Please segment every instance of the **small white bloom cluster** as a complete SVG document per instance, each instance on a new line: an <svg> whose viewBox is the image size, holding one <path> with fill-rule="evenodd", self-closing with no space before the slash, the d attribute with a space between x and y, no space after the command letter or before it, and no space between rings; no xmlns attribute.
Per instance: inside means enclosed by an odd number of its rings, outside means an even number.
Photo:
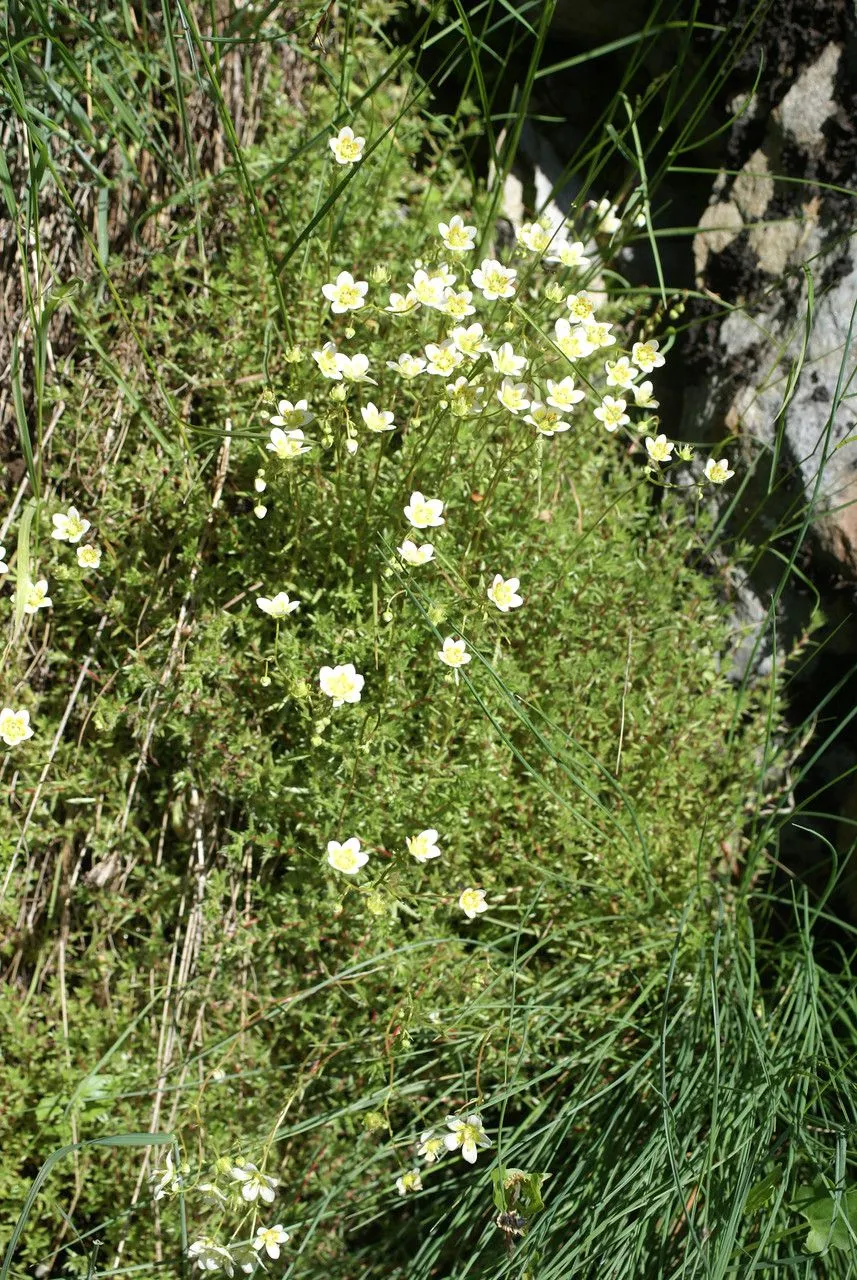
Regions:
<svg viewBox="0 0 857 1280"><path fill-rule="evenodd" d="M467 1163L475 1164L479 1150L492 1147L493 1143L486 1133L481 1116L477 1113L470 1113L464 1117L446 1116L447 1133L439 1133L432 1129L422 1131L417 1148L417 1156L423 1160L425 1166L436 1164L446 1153L458 1151ZM395 1187L400 1197L423 1189L422 1172L418 1167L405 1172L396 1178Z"/></svg>

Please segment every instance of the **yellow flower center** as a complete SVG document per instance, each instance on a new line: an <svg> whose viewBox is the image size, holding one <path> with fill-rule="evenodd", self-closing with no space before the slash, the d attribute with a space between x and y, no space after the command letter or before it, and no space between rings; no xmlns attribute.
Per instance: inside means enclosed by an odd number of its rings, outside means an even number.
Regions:
<svg viewBox="0 0 857 1280"><path fill-rule="evenodd" d="M351 160L355 160L360 157L361 148L358 144L355 139L341 139L339 143L340 154L344 157Z"/></svg>
<svg viewBox="0 0 857 1280"><path fill-rule="evenodd" d="M354 286L346 285L339 286L338 299L341 305L345 307L353 307L360 304L361 298L361 294Z"/></svg>
<svg viewBox="0 0 857 1280"><path fill-rule="evenodd" d="M509 283L507 277L499 271L493 270L486 275L484 283L484 287L490 292L498 294L504 293Z"/></svg>
<svg viewBox="0 0 857 1280"><path fill-rule="evenodd" d="M344 698L351 691L352 685L352 679L346 672L339 672L330 677L328 688L332 696L336 698Z"/></svg>
<svg viewBox="0 0 857 1280"><path fill-rule="evenodd" d="M507 605L510 603L513 594L507 582L501 582L492 588L493 597L498 604Z"/></svg>
<svg viewBox="0 0 857 1280"><path fill-rule="evenodd" d="M445 240L448 246L452 248L468 248L471 240L463 226L456 224L449 227Z"/></svg>

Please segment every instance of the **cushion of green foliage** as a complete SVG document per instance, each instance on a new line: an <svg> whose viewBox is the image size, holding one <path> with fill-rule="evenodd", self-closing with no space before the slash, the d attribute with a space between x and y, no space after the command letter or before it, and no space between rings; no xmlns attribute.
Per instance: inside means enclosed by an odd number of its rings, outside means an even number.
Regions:
<svg viewBox="0 0 857 1280"><path fill-rule="evenodd" d="M201 210L221 226L203 272L187 238L153 256L138 279L111 267L134 333L96 286L75 296L78 346L59 371L51 395L66 402L49 451L51 491L34 525L31 554L50 581L55 608L29 632L45 649L32 676L25 650L5 681L26 680L35 736L15 755L15 823L22 821L83 662L93 652L17 859L15 899L3 904L17 986L3 1010L0 1097L17 1139L0 1179L0 1216L13 1223L39 1164L54 1147L118 1131L177 1130L194 1186L220 1155L260 1160L284 1182L278 1215L302 1250L301 1275L399 1276L438 1214L478 1176L465 1165L424 1169L425 1194L400 1205L393 1185L420 1132L460 1109L478 1109L496 1140L499 1123L526 1136L583 1078L571 1055L622 1025L589 1083L608 1087L636 1052L635 1020L667 968L687 902L705 918L706 886L722 842L738 830L762 730L720 671L727 621L712 582L690 563L701 532L676 499L647 482L639 443L624 449L579 405L570 431L547 439L505 412L460 419L443 404L445 378L405 385L384 363L442 337L449 323L434 311L405 318L384 313L389 288L406 288L416 258L438 258L437 221L473 210L488 253L485 193L467 188L448 159L426 173L412 165L420 129L406 116L281 270L283 316L270 272L342 176L322 140L302 154L300 182L277 166L335 114L335 99L319 87L307 117L272 96L266 142L244 156L265 228L264 242L235 174L217 179ZM128 1215L140 1164L127 1153L87 1147L52 1172L50 1200L105 1241L103 1261L125 1235L124 1265L147 1264L154 1255L147 1183L137 1191L143 1211ZM559 306L544 292L547 280L575 281L520 257L517 305L479 304L489 338L530 351L543 378L569 372L551 337ZM395 552L410 531L402 512L414 488L446 503L433 562L409 570ZM310 401L309 453L282 463L265 450L272 397ZM377 384L336 399L310 356L326 340L369 354ZM105 555L99 573L80 572L67 545L50 541L50 513L74 502L89 519ZM321 665L349 662L366 678L360 703L333 708L318 687ZM342 269L370 282L370 308L334 318L320 291ZM58 1216L49 1208L31 1218L15 1259L20 1272L52 1252ZM160 1275L179 1275L180 1214L172 1198L158 1203ZM325 861L326 842L358 835L370 861L354 878L337 874ZM188 1195L189 1235L250 1230ZM520 578L524 607L503 615L485 597L495 572ZM397 89L378 95L359 125L374 137L398 114ZM457 680L436 656L446 635L464 636L473 658ZM398 430L379 437L363 432L358 405L395 408ZM442 857L418 866L404 841L425 828L437 828ZM301 608L277 625L255 603L285 589ZM490 910L469 922L456 904L466 885L483 887ZM86 1250L69 1233L68 1275ZM498 1231L484 1275L506 1258ZM380 1250L376 1214L396 1220ZM582 367L602 379L603 351ZM550 1173L551 1150L529 1158ZM480 1231L492 1200L483 1186ZM346 449L346 417L359 445ZM610 319L628 320L618 297Z"/></svg>

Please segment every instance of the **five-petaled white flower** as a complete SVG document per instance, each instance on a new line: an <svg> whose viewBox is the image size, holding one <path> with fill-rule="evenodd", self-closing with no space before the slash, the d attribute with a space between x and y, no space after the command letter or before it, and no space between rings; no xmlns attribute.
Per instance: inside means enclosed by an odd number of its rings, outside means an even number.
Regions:
<svg viewBox="0 0 857 1280"><path fill-rule="evenodd" d="M530 406L529 389L527 385L522 383L516 383L510 378L504 378L496 394L499 401L506 409L515 414L525 412Z"/></svg>
<svg viewBox="0 0 857 1280"><path fill-rule="evenodd" d="M496 350L490 351L490 359L495 371L499 374L509 377L515 377L525 369L528 363L527 358L516 354L511 343L505 342Z"/></svg>
<svg viewBox="0 0 857 1280"><path fill-rule="evenodd" d="M533 401L530 406L530 412L523 417L525 422L536 427L539 433L547 437L551 437L555 434L570 430L570 424L561 418L558 410L538 401Z"/></svg>
<svg viewBox="0 0 857 1280"><path fill-rule="evenodd" d="M33 730L30 725L30 718L29 711L25 709L20 709L16 711L9 707L3 707L0 711L0 738L9 746L15 746L33 736Z"/></svg>
<svg viewBox="0 0 857 1280"><path fill-rule="evenodd" d="M595 303L594 297L586 291L582 291L569 295L566 299L566 305L572 316L580 323L585 323L594 319Z"/></svg>
<svg viewBox="0 0 857 1280"><path fill-rule="evenodd" d="M343 353L337 353L337 366L343 378L348 381L355 382L366 382L376 386L375 380L368 376L369 360L365 354L359 353L349 356Z"/></svg>
<svg viewBox="0 0 857 1280"><path fill-rule="evenodd" d="M463 1119L448 1115L446 1122L451 1132L444 1137L448 1151L460 1149L463 1157L468 1163L475 1164L479 1148L491 1147L493 1143L485 1132L481 1117L476 1113L468 1115Z"/></svg>
<svg viewBox="0 0 857 1280"><path fill-rule="evenodd" d="M462 639L457 640L448 635L443 642L442 650L437 652L439 659L448 666L455 669L471 661L471 654L466 651L466 642Z"/></svg>
<svg viewBox="0 0 857 1280"><path fill-rule="evenodd" d="M276 619L282 619L298 609L300 601L296 599L291 601L286 591L281 591L272 598L260 597L256 600L257 605L261 611Z"/></svg>
<svg viewBox="0 0 857 1280"><path fill-rule="evenodd" d="M309 445L304 443L304 434L301 429L284 431L281 427L275 427L271 430L269 441L265 448L283 460L293 459L304 453L309 451Z"/></svg>
<svg viewBox="0 0 857 1280"><path fill-rule="evenodd" d="M78 543L91 526L89 521L81 517L77 509L72 505L66 514L57 514L52 517L53 528L51 536L56 540L65 541L73 544Z"/></svg>
<svg viewBox="0 0 857 1280"><path fill-rule="evenodd" d="M279 401L277 405L277 413L269 418L270 423L274 426L293 429L305 426L313 420L313 414L307 410L307 399L301 399L294 404L286 400Z"/></svg>
<svg viewBox="0 0 857 1280"><path fill-rule="evenodd" d="M313 352L312 357L323 376L332 380L342 380L342 371L340 367L338 352L333 342L327 341L321 349Z"/></svg>
<svg viewBox="0 0 857 1280"><path fill-rule="evenodd" d="M354 836L341 843L334 840L329 841L327 845L327 860L330 866L339 872L350 875L356 874L368 861L368 855L361 849L359 839Z"/></svg>
<svg viewBox="0 0 857 1280"><path fill-rule="evenodd" d="M398 1177L395 1184L399 1195L403 1196L410 1192L414 1192L422 1190L422 1183L420 1169L413 1169Z"/></svg>
<svg viewBox="0 0 857 1280"><path fill-rule="evenodd" d="M646 437L645 444L648 455L651 460L657 463L669 462L671 458L670 456L674 447L673 443L668 441L665 434L659 434L656 438Z"/></svg>
<svg viewBox="0 0 857 1280"><path fill-rule="evenodd" d="M438 833L436 829L426 829L415 836L406 838L406 845L410 854L420 863L424 863L430 860L441 856L441 851L437 843Z"/></svg>
<svg viewBox="0 0 857 1280"><path fill-rule="evenodd" d="M332 312L340 314L361 308L365 302L365 296L368 290L368 283L364 281L355 281L350 272L344 271L337 276L336 281L322 286L322 293L331 303Z"/></svg>
<svg viewBox="0 0 857 1280"><path fill-rule="evenodd" d="M182 1187L184 1182L181 1172L174 1167L172 1153L168 1151L165 1158L165 1168L161 1170L156 1170L149 1174L148 1180L152 1190L152 1197L155 1202L169 1194L177 1193Z"/></svg>
<svg viewBox="0 0 857 1280"><path fill-rule="evenodd" d="M426 1164L437 1162L447 1150L445 1139L444 1135L436 1135L434 1130L430 1129L422 1132L417 1150L417 1155L423 1158Z"/></svg>
<svg viewBox="0 0 857 1280"><path fill-rule="evenodd" d="M475 358L487 349L483 326L477 322L466 327L460 326L453 328L449 336L456 348L466 357Z"/></svg>
<svg viewBox="0 0 857 1280"><path fill-rule="evenodd" d="M655 408L659 407L659 402L652 397L653 385L650 380L642 383L633 385L632 389L634 395L635 403L638 407L651 408Z"/></svg>
<svg viewBox="0 0 857 1280"><path fill-rule="evenodd" d="M419 307L420 303L415 291L411 290L406 295L396 292L391 292L389 305L384 310L393 314L405 314Z"/></svg>
<svg viewBox="0 0 857 1280"><path fill-rule="evenodd" d="M277 1179L260 1172L255 1164L243 1161L232 1166L230 1170L230 1175L234 1181L241 1183L241 1194L243 1199L248 1202L253 1202L258 1198L267 1203L272 1203L276 1195Z"/></svg>
<svg viewBox="0 0 857 1280"><path fill-rule="evenodd" d="M480 267L471 272L471 280L475 287L481 290L484 298L489 301L500 299L509 299L515 296L516 287L517 271L506 267L497 260L484 259Z"/></svg>
<svg viewBox="0 0 857 1280"><path fill-rule="evenodd" d="M523 598L517 593L519 585L519 578L512 578L505 580L499 572L495 576L491 585L487 590L487 596L501 612L507 612L511 609L520 607L523 603Z"/></svg>
<svg viewBox="0 0 857 1280"><path fill-rule="evenodd" d="M553 408L566 411L584 399L584 392L575 387L574 378L569 375L560 380L547 379L547 392L546 403Z"/></svg>
<svg viewBox="0 0 857 1280"><path fill-rule="evenodd" d="M362 418L367 429L377 433L395 430L393 412L379 410L372 401L360 409Z"/></svg>
<svg viewBox="0 0 857 1280"><path fill-rule="evenodd" d="M76 557L78 565L82 568L87 569L99 569L102 557L102 552L100 548L93 544L88 544L83 546L78 546L76 550Z"/></svg>
<svg viewBox="0 0 857 1280"><path fill-rule="evenodd" d="M446 339L440 344L428 343L425 348L425 352L428 362L426 370L428 374L447 377L462 365L464 358L461 352L450 339Z"/></svg>
<svg viewBox="0 0 857 1280"><path fill-rule="evenodd" d="M432 560L434 556L434 546L430 542L419 545L406 538L397 550L403 561L411 566L420 566Z"/></svg>
<svg viewBox="0 0 857 1280"><path fill-rule="evenodd" d="M619 426L626 425L631 419L625 411L626 405L625 399L617 399L605 394L599 407L594 410L594 415L596 419L600 420L609 432L615 432Z"/></svg>
<svg viewBox="0 0 857 1280"><path fill-rule="evenodd" d="M423 372L426 366L426 360L420 356L414 356L408 353L401 353L396 361L386 361L386 367L396 372L406 379L413 379Z"/></svg>
<svg viewBox="0 0 857 1280"><path fill-rule="evenodd" d="M447 286L442 277L429 275L424 269L418 269L414 274L412 286L412 292L419 303L430 308L441 309L443 308Z"/></svg>
<svg viewBox="0 0 857 1280"><path fill-rule="evenodd" d="M319 673L319 681L322 692L331 698L335 708L345 703L353 704L359 702L365 681L363 676L357 672L352 662L334 667L322 666Z"/></svg>
<svg viewBox="0 0 857 1280"><path fill-rule="evenodd" d="M481 385L469 381L465 376L459 376L453 384L447 384L446 389L450 397L450 407L453 413L458 416L465 417L480 413L484 406L484 389Z"/></svg>
<svg viewBox="0 0 857 1280"><path fill-rule="evenodd" d="M188 1257L193 1260L202 1272L216 1273L221 1271L231 1278L234 1273L233 1260L228 1250L218 1245L208 1237L204 1237L190 1244L188 1248Z"/></svg>
<svg viewBox="0 0 857 1280"><path fill-rule="evenodd" d="M365 138L356 136L350 126L343 126L337 135L329 139L329 145L336 161L341 165L352 165L361 159L365 143Z"/></svg>
<svg viewBox="0 0 857 1280"><path fill-rule="evenodd" d="M557 262L566 267L583 270L590 265L590 260L585 255L585 245L581 242L554 241L551 251L546 255L547 262Z"/></svg>
<svg viewBox="0 0 857 1280"><path fill-rule="evenodd" d="M44 578L34 582L30 581L24 588L24 613L28 615L35 614L39 609L52 607L52 600L48 593L48 582Z"/></svg>
<svg viewBox="0 0 857 1280"><path fill-rule="evenodd" d="M552 232L542 224L538 223L524 223L518 232L517 239L528 251L541 255L548 249L552 240Z"/></svg>
<svg viewBox="0 0 857 1280"><path fill-rule="evenodd" d="M617 339L610 332L613 327L611 323L590 322L584 324L584 329L587 340L591 343L593 349L614 345Z"/></svg>
<svg viewBox="0 0 857 1280"><path fill-rule="evenodd" d="M666 358L659 352L659 342L653 338L647 341L633 344L631 358L641 371L646 374L650 373L656 368L663 367Z"/></svg>
<svg viewBox="0 0 857 1280"><path fill-rule="evenodd" d="M572 326L566 318L562 317L556 320L554 327L557 346L568 359L573 360L582 359L591 354L596 348L587 335L585 328L581 325Z"/></svg>
<svg viewBox="0 0 857 1280"><path fill-rule="evenodd" d="M460 215L454 215L448 224L443 222L438 223L438 230L448 251L456 254L469 251L474 248L477 231L476 226L466 225Z"/></svg>
<svg viewBox="0 0 857 1280"><path fill-rule="evenodd" d="M280 1223L267 1228L259 1226L252 1246L258 1253L264 1250L269 1258L276 1260L280 1255L280 1245L287 1243L291 1237Z"/></svg>
<svg viewBox="0 0 857 1280"><path fill-rule="evenodd" d="M484 890L474 887L468 887L463 890L457 903L468 919L472 919L489 909L486 899Z"/></svg>
<svg viewBox="0 0 857 1280"><path fill-rule="evenodd" d="M442 310L445 314L455 319L462 319L475 314L476 309L472 304L473 293L465 288L458 291L447 289L444 295Z"/></svg>
<svg viewBox="0 0 857 1280"><path fill-rule="evenodd" d="M606 382L608 386L615 386L628 389L639 375L639 370L633 367L625 355L615 362L605 361Z"/></svg>
<svg viewBox="0 0 857 1280"><path fill-rule="evenodd" d="M708 458L705 465L704 473L707 480L714 484L723 484L735 474L734 470L729 469L728 461L725 457L717 461L713 458Z"/></svg>
<svg viewBox="0 0 857 1280"><path fill-rule="evenodd" d="M444 507L443 501L437 498L427 498L419 491L413 491L410 498L410 502L404 507L404 515L413 527L420 529L431 527L437 527L444 524L445 520L442 514Z"/></svg>

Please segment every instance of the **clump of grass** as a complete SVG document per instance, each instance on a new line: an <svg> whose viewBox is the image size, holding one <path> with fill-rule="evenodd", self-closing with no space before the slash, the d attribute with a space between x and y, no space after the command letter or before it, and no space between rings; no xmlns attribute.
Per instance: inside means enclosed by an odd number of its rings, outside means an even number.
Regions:
<svg viewBox="0 0 857 1280"><path fill-rule="evenodd" d="M827 1102L813 1075L822 1050L845 1071L846 1061L814 1030L837 985L809 983L811 940L802 934L798 988L769 1009L757 990L745 896L713 869L723 850L740 855L747 797L779 703L737 693L721 670L728 622L713 582L689 564L711 529L677 502L653 390L634 393L669 352L662 307L647 311L605 279L622 221L617 211L580 206L563 227L531 223L504 254L493 246L494 193L462 177L451 152L427 169L413 165L426 125L412 111L425 86L384 63L380 7L360 23L349 10L338 58L313 56L318 79L309 103L296 107L271 77L260 103L264 132L244 144L221 118L233 163L211 179L192 175L186 220L135 275L104 259L112 307L98 283L63 296L75 342L39 391L38 468L10 576L26 604L3 670L5 701L30 713L31 739L8 724L14 831L5 851L4 958L18 995L4 1022L3 1090L18 1145L0 1183L10 1225L45 1154L63 1148L49 1183L61 1211L27 1208L3 1274L46 1264L58 1274L233 1268L282 1257L301 1276L581 1274L688 1274L786 1254L795 1246L777 1216L790 1183L819 1150L778 1158L775 1133L793 1100L781 1046L805 1045L811 1086L799 1095L791 1122L807 1136ZM181 8L193 70L222 107L216 63L190 9ZM50 611L25 594L41 574L50 586ZM420 1165L420 1139L453 1148ZM515 1236L493 1223L499 1211L523 1219ZM709 463L707 483L729 479Z"/></svg>

